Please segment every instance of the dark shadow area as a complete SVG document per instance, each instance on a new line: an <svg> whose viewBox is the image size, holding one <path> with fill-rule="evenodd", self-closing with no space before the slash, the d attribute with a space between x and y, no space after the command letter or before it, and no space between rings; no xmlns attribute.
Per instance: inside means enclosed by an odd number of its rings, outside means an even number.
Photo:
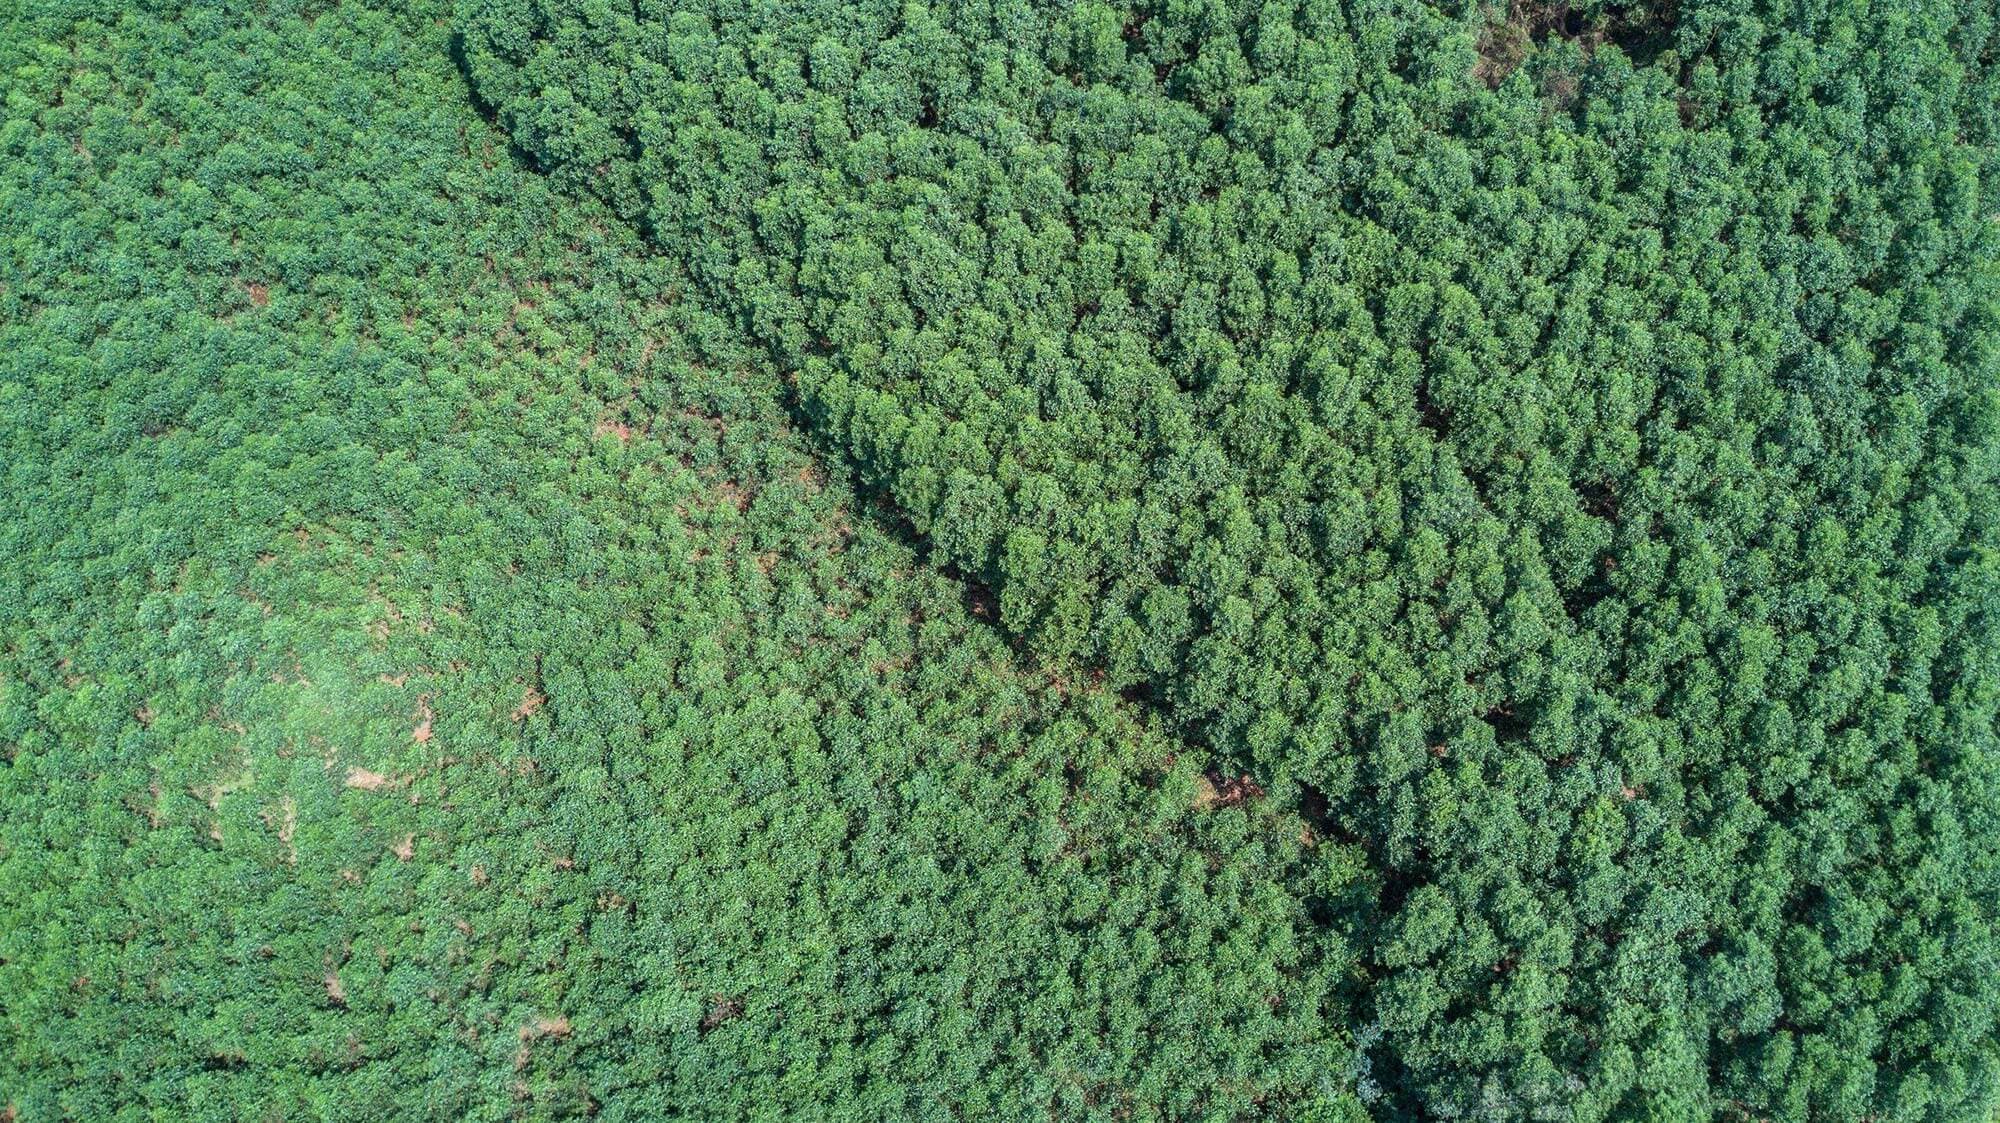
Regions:
<svg viewBox="0 0 2000 1123"><path fill-rule="evenodd" d="M448 37L447 53L454 69L460 77L468 101L478 115L504 140L507 155L516 167L545 176L549 173L533 155L515 141L512 130L502 121L499 107L483 96L472 74L463 31L453 30Z"/></svg>
<svg viewBox="0 0 2000 1123"><path fill-rule="evenodd" d="M1538 49L1556 40L1574 43L1588 56L1602 46L1616 46L1639 68L1649 66L1671 46L1678 19L1679 0L1641 0L1610 4L1594 14L1572 0L1509 0L1503 7L1496 4L1486 8L1486 22L1477 40L1474 76L1493 89L1498 87Z"/></svg>

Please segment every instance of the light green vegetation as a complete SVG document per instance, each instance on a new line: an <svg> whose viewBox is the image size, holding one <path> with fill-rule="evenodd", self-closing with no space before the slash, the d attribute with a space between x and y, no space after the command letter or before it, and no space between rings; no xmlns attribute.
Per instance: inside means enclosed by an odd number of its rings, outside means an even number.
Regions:
<svg viewBox="0 0 2000 1123"><path fill-rule="evenodd" d="M1995 381L1995 14L1986 3L1589 5L1497 11L1415 3L466 3L453 7L0 5L0 1100L19 1118L1214 1119L1981 1120L2000 1096L2000 384Z"/></svg>
<svg viewBox="0 0 2000 1123"><path fill-rule="evenodd" d="M10 244L6 321L5 826L0 872L0 1083L23 1119L811 1115L924 1118L949 1100L999 1113L1139 1101L1234 1112L1269 1094L1333 1097L1352 1058L1334 999L1352 953L1311 923L1298 885L1337 899L1357 877L1347 851L1301 846L1299 819L1268 807L1190 816L1199 762L1102 689L1053 685L968 612L963 594L894 537L787 424L771 365L673 297L671 277L593 208L554 200L472 110L430 19L344 12L247 28L223 19L40 31L51 46L32 52L16 30L13 91L47 106L8 125Z"/></svg>

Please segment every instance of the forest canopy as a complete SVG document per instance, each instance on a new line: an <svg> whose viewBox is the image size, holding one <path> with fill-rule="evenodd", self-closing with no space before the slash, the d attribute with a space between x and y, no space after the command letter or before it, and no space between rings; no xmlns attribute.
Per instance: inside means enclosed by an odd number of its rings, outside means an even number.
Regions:
<svg viewBox="0 0 2000 1123"><path fill-rule="evenodd" d="M1426 3L1421 0L460 1L456 3L0 7L0 472L0 1117L1409 1120L1993 1120L2000 1086L2000 8L1947 0Z"/></svg>

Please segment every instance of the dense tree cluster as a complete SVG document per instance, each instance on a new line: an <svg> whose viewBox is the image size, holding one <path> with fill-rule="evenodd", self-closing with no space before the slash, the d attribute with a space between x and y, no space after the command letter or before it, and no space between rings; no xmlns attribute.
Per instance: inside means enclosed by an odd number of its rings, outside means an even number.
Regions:
<svg viewBox="0 0 2000 1123"><path fill-rule="evenodd" d="M1447 4L1405 0L637 0L0 6L0 820L0 1118L469 1118L1987 1120L2000 1100L2000 91L1994 6L1933 0Z"/></svg>
<svg viewBox="0 0 2000 1123"><path fill-rule="evenodd" d="M480 94L541 168L610 202L795 375L798 404L950 564L996 590L1002 623L1051 665L1088 665L1158 705L1220 760L1243 763L1369 852L1379 884L1366 1015L1400 1092L1438 1116L1527 1111L1684 1118L1732 1109L1798 1119L1946 1115L1989 1096L1996 1078L1994 936L1994 131L1993 12L1954 3L1591 6L1527 31L1541 41L1507 74L1479 55L1521 11L1456 14L1418 3L687 3L661 7L481 0L463 6L467 66Z"/></svg>
<svg viewBox="0 0 2000 1123"><path fill-rule="evenodd" d="M1364 892L1359 851L1307 837L1299 816L1266 800L1223 807L1203 798L1202 759L1108 689L1054 682L1008 646L790 427L777 369L708 314L666 298L677 277L600 208L552 197L473 110L435 11L17 20L0 26L0 72L9 75L0 210L7 215L0 297L0 1114L9 1119L952 1118L1245 1117L1261 1103L1351 1108L1353 945L1314 916Z"/></svg>

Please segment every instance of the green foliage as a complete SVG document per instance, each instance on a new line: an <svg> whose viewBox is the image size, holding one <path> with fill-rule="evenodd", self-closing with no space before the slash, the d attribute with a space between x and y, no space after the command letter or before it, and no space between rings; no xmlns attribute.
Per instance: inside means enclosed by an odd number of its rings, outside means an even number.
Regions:
<svg viewBox="0 0 2000 1123"><path fill-rule="evenodd" d="M469 0L408 6L25 4L0 13L0 1108L16 1118L1991 1119L2000 1088L2000 394L1995 385L1996 11L1958 2L1434 6L1417 0L572 3Z"/></svg>
<svg viewBox="0 0 2000 1123"><path fill-rule="evenodd" d="M468 73L515 139L558 183L605 198L796 377L797 406L951 564L995 589L1002 624L1050 666L1090 665L1144 696L1219 761L1246 766L1367 851L1378 883L1362 1023L1380 1037L1385 1102L1442 1116L1553 1111L1571 1117L1961 1118L1994 1096L1994 553L1992 11L1953 3L1779 7L1704 4L1459 18L1419 4L919 4L677 5L671 12L483 0L461 6ZM1535 49L1491 91L1478 80L1487 18L1528 20Z"/></svg>
<svg viewBox="0 0 2000 1123"><path fill-rule="evenodd" d="M1360 889L1358 852L1302 842L1299 817L1267 803L1194 814L1200 761L1106 689L1052 684L967 611L960 588L918 560L789 427L775 370L708 314L671 299L677 280L597 208L557 201L475 114L432 15L22 21L2 35L11 76L2 209L10 216L0 340L7 495L0 583L0 1097L12 1118L946 1118L1242 1116L1264 1099L1340 1111L1354 1054L1344 1019L1354 952L1311 913Z"/></svg>

